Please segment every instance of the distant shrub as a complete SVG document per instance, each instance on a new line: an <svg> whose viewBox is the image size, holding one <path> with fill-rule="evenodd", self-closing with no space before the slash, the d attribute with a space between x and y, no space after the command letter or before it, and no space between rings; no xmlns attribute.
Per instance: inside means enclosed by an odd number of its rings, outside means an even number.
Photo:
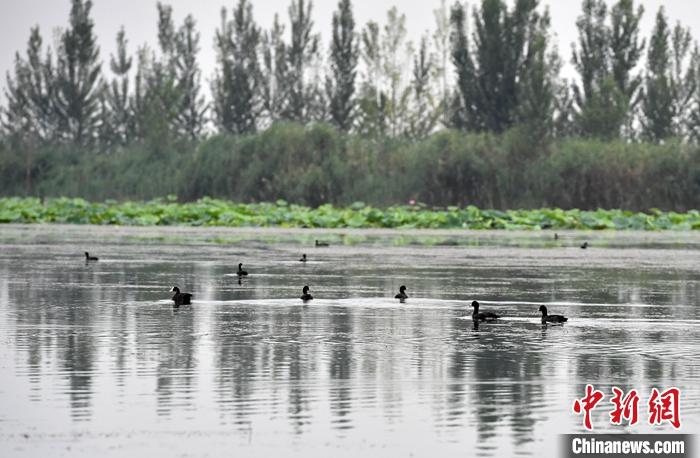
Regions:
<svg viewBox="0 0 700 458"><path fill-rule="evenodd" d="M177 142L166 139L155 149L151 143L134 143L109 152L65 146L38 146L31 150L15 146L8 139L0 143L0 196L85 197L92 199L143 200L165 195L176 195L184 202L208 196L249 203L282 200L315 207L327 203L347 206L357 201L384 207L414 201L442 207L453 205L503 209L552 207L590 209L605 208L685 210L700 207L700 147L672 141L662 145L570 139L543 145L531 144L527 132L517 128L500 135L444 130L419 141L346 135L323 123L305 127L294 123L277 123L262 132L238 136L216 135L197 143Z"/></svg>

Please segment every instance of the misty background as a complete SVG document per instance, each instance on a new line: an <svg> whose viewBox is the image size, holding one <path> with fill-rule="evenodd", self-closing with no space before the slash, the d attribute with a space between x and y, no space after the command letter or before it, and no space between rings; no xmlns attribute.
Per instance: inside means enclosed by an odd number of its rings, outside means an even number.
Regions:
<svg viewBox="0 0 700 458"><path fill-rule="evenodd" d="M6 87L5 74L12 68L16 51L24 52L31 27L38 24L48 45L52 45L53 30L66 27L71 0L1 0L0 26L0 89ZM130 49L134 52L142 43L157 46L157 0L94 0L92 14L102 58L106 59L116 51L115 37L120 27L124 26ZM395 5L405 16L409 37L415 44L424 32L433 30L435 22L433 11L441 6L441 0L355 0L353 4L358 30L369 20L384 23L388 9ZM213 44L215 31L220 23L220 11L223 6L230 10L235 6L236 1L200 0L165 0L161 3L172 5L174 18L178 24L190 13L195 17L201 38L200 64L205 83L210 80L216 67L216 55ZM549 7L552 18L552 31L556 33L559 50L565 65L561 75L568 78L576 77L571 64L571 44L577 39L576 20L581 11L581 0L543 0L541 5ZM691 29L695 37L700 36L700 16L696 2L684 0L640 0L634 3L645 7L642 25L643 36L648 36L653 26L656 12L662 4L672 25L678 20ZM264 28L271 27L276 12L285 23L290 0L253 0L255 20ZM337 0L317 0L312 3L316 30L320 32L324 49L328 46L333 11L337 8ZM468 7L478 6L479 2L471 0ZM448 8L455 2L446 1Z"/></svg>
<svg viewBox="0 0 700 458"><path fill-rule="evenodd" d="M603 209L688 211L700 207L700 29L692 3L678 1L593 0L560 2L534 0L453 2L324 1L284 0L261 2L241 0L224 5L229 17L221 27L222 3L65 0L43 3L31 1L2 8L2 71L11 71L0 87L0 181L0 197L79 197L91 200L146 200L167 196L186 203L210 196L240 203L284 201L312 206L364 203L384 207L414 202L436 207ZM28 200L20 215L41 200ZM572 45L576 43L576 64L572 65Z"/></svg>

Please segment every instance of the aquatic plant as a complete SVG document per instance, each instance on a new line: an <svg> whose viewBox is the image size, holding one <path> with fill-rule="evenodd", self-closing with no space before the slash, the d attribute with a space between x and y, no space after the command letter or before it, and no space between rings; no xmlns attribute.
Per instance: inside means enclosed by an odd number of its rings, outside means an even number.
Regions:
<svg viewBox="0 0 700 458"><path fill-rule="evenodd" d="M51 223L152 226L184 225L193 226L333 228L435 228L556 230L561 229L596 230L700 230L700 212L694 210L684 213L668 212L652 209L647 212L636 212L620 210L601 210L591 211L552 209L514 210L505 211L480 209L474 206L438 208L430 208L423 204L396 206L380 209L359 202L345 208L323 205L316 208L290 204L282 200L272 203L242 204L224 200L205 198L193 202L179 203L174 196L142 202L119 202L111 200L103 202L89 202L80 198L60 198L41 200L37 198L0 198L0 223Z"/></svg>

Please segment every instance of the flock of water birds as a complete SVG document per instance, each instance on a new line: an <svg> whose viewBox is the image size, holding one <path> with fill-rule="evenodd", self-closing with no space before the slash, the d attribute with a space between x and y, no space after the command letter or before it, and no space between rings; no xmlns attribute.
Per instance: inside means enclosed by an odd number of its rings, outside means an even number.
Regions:
<svg viewBox="0 0 700 458"><path fill-rule="evenodd" d="M473 309L472 316L472 321L477 322L494 321L503 317L491 311L480 311L480 306L479 302L475 300L470 304ZM542 324L562 324L568 321L568 318L562 315L549 315L546 305L540 305L538 310L541 314L541 320ZM182 305L191 305L191 301L193 296L191 293L182 293L178 286L175 286L169 291L174 293L172 299L176 308ZM314 299L307 284L302 289L302 294L300 298L305 304ZM408 299L407 290L407 286L403 285L399 289L399 293L393 297L403 303ZM239 262L237 273L239 279L248 276L248 272L243 269L243 264ZM87 263L99 261L99 257L90 256L89 252L85 252L85 259ZM315 240L315 247L329 247L328 243ZM300 262L306 263L308 260L306 253L301 255ZM586 249L590 246L586 240L579 248ZM558 234L555 233L554 238L558 240Z"/></svg>

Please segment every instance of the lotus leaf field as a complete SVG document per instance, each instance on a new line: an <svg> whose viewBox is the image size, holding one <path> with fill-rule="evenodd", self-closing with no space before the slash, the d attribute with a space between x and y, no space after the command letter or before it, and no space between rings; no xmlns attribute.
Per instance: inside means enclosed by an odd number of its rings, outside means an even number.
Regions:
<svg viewBox="0 0 700 458"><path fill-rule="evenodd" d="M473 229L522 229L635 230L700 230L700 212L693 210L684 213L668 212L652 209L647 212L635 212L619 210L601 210L591 211L552 209L514 210L484 210L471 206L465 207L429 208L422 204L390 207L385 209L374 208L359 202L345 208L323 205L317 208L293 205L281 200L274 203L243 204L204 197L196 202L178 203L174 196L143 202L125 202L109 201L94 203L78 198L58 198L41 200L37 198L0 198L0 223L49 223L146 226L169 225L245 227L326 228L419 228L442 229L458 228Z"/></svg>

